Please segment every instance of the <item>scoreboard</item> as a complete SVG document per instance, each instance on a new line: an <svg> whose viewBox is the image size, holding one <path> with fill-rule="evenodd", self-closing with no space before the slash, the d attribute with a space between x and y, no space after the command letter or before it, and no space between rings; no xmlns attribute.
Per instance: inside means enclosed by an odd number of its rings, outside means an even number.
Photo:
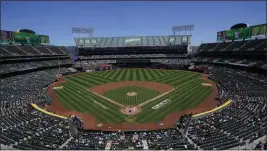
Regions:
<svg viewBox="0 0 267 151"><path fill-rule="evenodd" d="M49 37L50 36L44 35L39 35L30 33L18 32L14 32L10 31L0 30L0 43L3 44L8 44L12 43L19 44L31 44L48 45L50 44Z"/></svg>
<svg viewBox="0 0 267 151"><path fill-rule="evenodd" d="M254 38L266 37L266 24L260 24L262 25L257 25L244 28L233 29L224 31L221 31L217 32L217 41L227 41L238 40Z"/></svg>

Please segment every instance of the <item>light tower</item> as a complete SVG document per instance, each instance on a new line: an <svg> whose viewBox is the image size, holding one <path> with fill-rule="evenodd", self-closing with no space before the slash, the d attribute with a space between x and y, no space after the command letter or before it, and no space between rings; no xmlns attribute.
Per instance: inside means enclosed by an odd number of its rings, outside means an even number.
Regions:
<svg viewBox="0 0 267 151"><path fill-rule="evenodd" d="M73 27L72 30L72 34L73 34L76 45L78 48L83 47L85 42L85 38L92 37L92 35L94 31L94 29L92 28L87 28ZM75 52L76 53L77 53L77 51ZM75 54L77 55L79 54L77 54Z"/></svg>
<svg viewBox="0 0 267 151"><path fill-rule="evenodd" d="M74 37L74 40L76 45L75 52L75 56L79 56L79 48L83 47L85 43L85 39L89 37L92 37L92 35L94 31L94 29L92 28L85 28L77 27L73 27L72 30L71 30ZM80 60L80 64L81 66L81 62ZM78 66L77 63L76 66Z"/></svg>
<svg viewBox="0 0 267 151"><path fill-rule="evenodd" d="M195 30L194 29L194 25L182 25L180 26L173 26L172 29L173 35L176 35L177 31L179 36L180 34L181 36L181 32L185 32L186 33L182 35L190 35L191 37L191 31ZM187 33L188 32L190 33Z"/></svg>
<svg viewBox="0 0 267 151"><path fill-rule="evenodd" d="M194 30L194 26L192 23L191 25L187 25L173 26L172 29L173 36L176 37L176 35L180 36L181 40L181 44L187 45L187 52L189 55L192 51L191 42L192 31Z"/></svg>

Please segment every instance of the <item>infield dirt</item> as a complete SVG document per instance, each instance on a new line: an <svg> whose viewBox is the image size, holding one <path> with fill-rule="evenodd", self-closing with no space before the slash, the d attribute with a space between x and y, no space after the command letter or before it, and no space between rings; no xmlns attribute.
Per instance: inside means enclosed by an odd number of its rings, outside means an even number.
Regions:
<svg viewBox="0 0 267 151"><path fill-rule="evenodd" d="M159 123L134 124L113 124L105 123L100 127L98 127L99 123L98 124L96 118L89 114L70 110L63 106L63 105L57 97L55 93L53 92L53 88L54 86L55 88L58 83L64 82L63 78L61 77L57 80L59 81L50 85L48 89L48 93L51 97L52 101L51 105L47 107L47 109L56 113L57 114L68 117L71 115L75 115L80 117L83 121L84 127L85 129L100 130L110 131L127 130L150 130L163 129L173 127L175 126L176 122L182 115L187 114L195 114L207 111L208 110L215 108L217 104L215 100L216 96L217 98L218 90L216 84L216 83L206 78L208 77L203 75L202 79L206 81L206 83L212 84L212 92L202 103L197 106L190 109L188 109L172 113L166 116L164 120ZM94 91L98 91L98 92L103 94L106 91L113 89L115 89L114 86L117 88L127 85L125 84L130 81L126 81L126 83L123 82L117 86L112 83L113 87L104 87L104 91L100 86L94 88L93 87ZM156 90L162 93L166 92L172 88L169 87L161 88L156 84L155 83L153 89L151 84L149 88ZM141 82L139 83L143 85L147 83ZM120 83L122 82L117 82ZM146 87L148 86L143 86Z"/></svg>
<svg viewBox="0 0 267 151"><path fill-rule="evenodd" d="M173 89L174 87L170 85L166 84L159 83L155 82L141 81L120 81L122 82L118 82L108 83L94 87L89 89L91 91L93 91L101 95L102 95L106 92L126 86L139 86L143 87L157 91L161 93L164 93Z"/></svg>

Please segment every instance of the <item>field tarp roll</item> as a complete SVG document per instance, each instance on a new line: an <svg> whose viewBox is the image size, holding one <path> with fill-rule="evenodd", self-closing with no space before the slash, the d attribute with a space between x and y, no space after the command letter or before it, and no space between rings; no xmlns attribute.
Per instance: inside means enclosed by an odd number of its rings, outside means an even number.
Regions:
<svg viewBox="0 0 267 151"><path fill-rule="evenodd" d="M220 109L225 107L229 105L232 101L233 100L229 100L222 105L211 110L197 114L196 114L191 117L196 118L207 114L212 113L218 110L220 110Z"/></svg>
<svg viewBox="0 0 267 151"><path fill-rule="evenodd" d="M46 114L56 117L64 119L67 119L67 117L61 116L47 111L39 107L35 104L31 104L35 109Z"/></svg>

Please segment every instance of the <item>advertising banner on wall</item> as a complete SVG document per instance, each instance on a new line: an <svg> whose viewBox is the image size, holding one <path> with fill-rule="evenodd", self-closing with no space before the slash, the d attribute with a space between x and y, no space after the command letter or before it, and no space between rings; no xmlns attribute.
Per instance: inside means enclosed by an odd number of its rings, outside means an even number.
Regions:
<svg viewBox="0 0 267 151"><path fill-rule="evenodd" d="M225 30L225 41L229 41L234 40L234 33L233 32L235 31L231 30L227 30L226 32Z"/></svg>
<svg viewBox="0 0 267 151"><path fill-rule="evenodd" d="M248 28L244 28L243 33L244 31L244 35L243 38L246 39L250 39L251 37L251 31L252 33L251 27L246 27Z"/></svg>
<svg viewBox="0 0 267 151"><path fill-rule="evenodd" d="M12 43L19 44L29 44L29 45L33 44L46 45L50 45L49 36L45 35L40 35L28 33L20 32L14 32L10 31L0 30L0 43L3 44L8 44Z"/></svg>
<svg viewBox="0 0 267 151"><path fill-rule="evenodd" d="M50 36L44 35L35 35L36 40L36 44L45 45L49 45L50 44L49 37Z"/></svg>
<svg viewBox="0 0 267 151"><path fill-rule="evenodd" d="M225 41L226 39L226 41L231 40L238 40L247 39L251 38L251 27L247 27L249 28L242 28L234 29L226 31Z"/></svg>
<svg viewBox="0 0 267 151"><path fill-rule="evenodd" d="M40 35L35 34L35 41L36 45L41 45L41 42Z"/></svg>
<svg viewBox="0 0 267 151"><path fill-rule="evenodd" d="M221 32L217 32L217 41L224 41L225 39L225 31L219 31Z"/></svg>
<svg viewBox="0 0 267 151"><path fill-rule="evenodd" d="M234 34L233 37L234 35L234 40L242 40L244 37L244 28L237 28L239 29L234 29L233 34Z"/></svg>
<svg viewBox="0 0 267 151"><path fill-rule="evenodd" d="M35 35L30 33L17 32L13 32L12 34L14 42L14 43L19 44L34 44L35 42Z"/></svg>
<svg viewBox="0 0 267 151"><path fill-rule="evenodd" d="M244 28L241 28L229 30L217 32L217 41L226 41L237 40L248 39L255 38L266 37L266 24L260 24L262 25L257 25Z"/></svg>
<svg viewBox="0 0 267 151"><path fill-rule="evenodd" d="M9 31L0 30L0 35L1 33L0 38L0 43L3 44L9 44L13 42L12 33L13 32Z"/></svg>
<svg viewBox="0 0 267 151"><path fill-rule="evenodd" d="M244 35L244 29L242 28L237 29L227 30L225 35L225 39L226 41L233 40L239 40L243 39Z"/></svg>
<svg viewBox="0 0 267 151"><path fill-rule="evenodd" d="M266 37L266 24L263 24L261 25L252 26L251 28L252 32L251 35L252 33L252 38Z"/></svg>

